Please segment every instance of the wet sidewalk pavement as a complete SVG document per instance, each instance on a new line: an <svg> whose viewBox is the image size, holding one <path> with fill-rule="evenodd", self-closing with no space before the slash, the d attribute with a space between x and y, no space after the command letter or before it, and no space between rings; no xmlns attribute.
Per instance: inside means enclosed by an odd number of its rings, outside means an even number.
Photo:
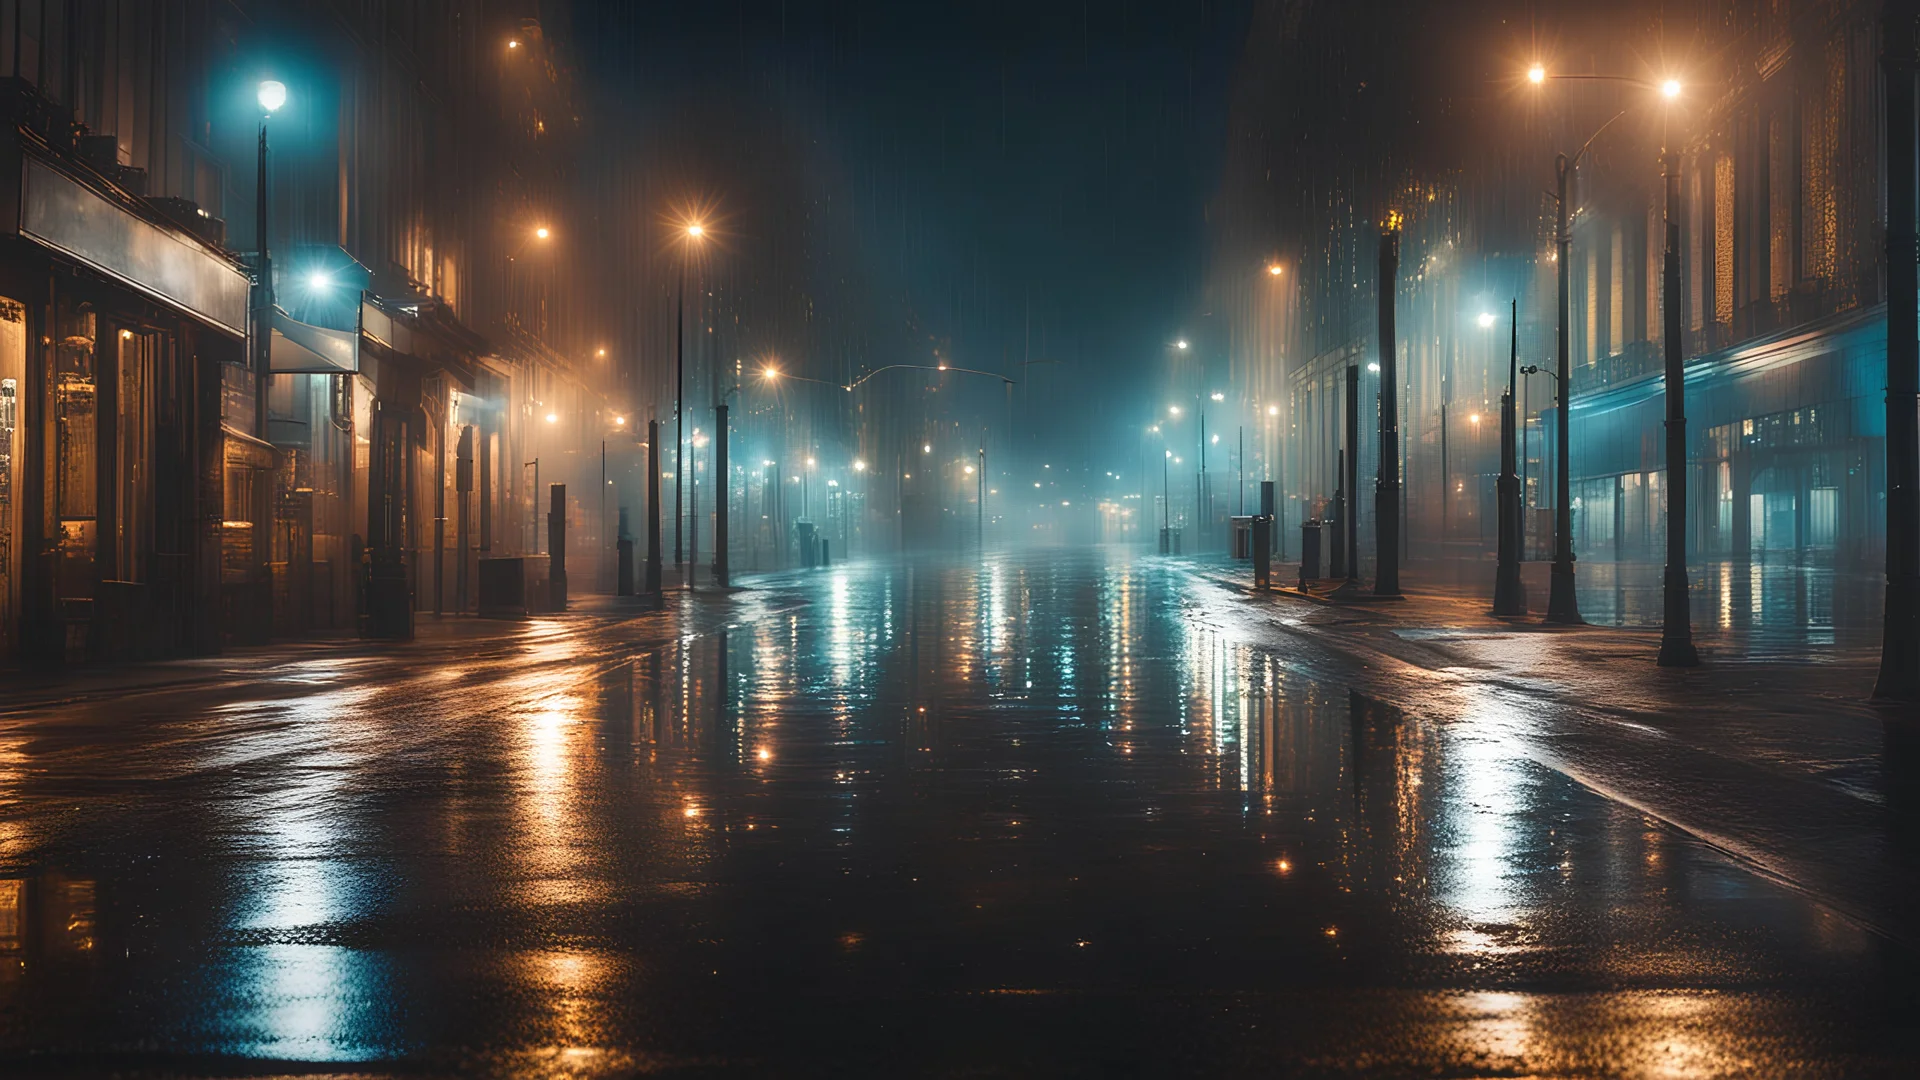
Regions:
<svg viewBox="0 0 1920 1080"><path fill-rule="evenodd" d="M1223 610L1241 610L1286 641L1325 648L1322 671L1406 708L1446 714L1491 703L1514 713L1517 735L1536 759L1821 897L1856 917L1911 942L1920 941L1920 910L1910 900L1920 882L1920 718L1911 710L1878 708L1868 700L1879 663L1877 628L1851 623L1760 625L1749 607L1745 626L1716 625L1700 613L1724 607L1721 582L1696 587L1695 635L1704 663L1694 670L1657 667L1658 627L1545 624L1546 565L1528 563L1530 616L1494 617L1479 581L1433 583L1418 563L1403 577L1404 601L1333 606L1285 592L1262 595L1249 589L1246 565L1197 557L1184 565L1217 594ZM1777 566L1751 575L1754 588L1781 598L1823 589L1831 596L1832 582ZM1610 585L1618 570L1581 568ZM1583 591L1583 613L1608 610ZM1856 599L1852 612L1878 608Z"/></svg>
<svg viewBox="0 0 1920 1080"><path fill-rule="evenodd" d="M11 1074L804 1075L1907 1076L1917 1061L1915 954L1896 939L1542 759L1539 730L1578 729L1584 715L1467 678L1423 676L1382 648L1372 660L1332 647L1325 609L1291 611L1195 579L1193 568L1113 551L1047 549L974 561L854 564L701 603L701 620L544 619L471 643L264 665L247 685L158 687L0 715L0 1072ZM1862 877L1887 878L1885 850L1857 864Z"/></svg>

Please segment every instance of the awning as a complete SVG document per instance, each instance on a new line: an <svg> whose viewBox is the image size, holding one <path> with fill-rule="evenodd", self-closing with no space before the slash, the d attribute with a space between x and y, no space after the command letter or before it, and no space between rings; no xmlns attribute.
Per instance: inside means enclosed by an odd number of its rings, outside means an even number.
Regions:
<svg viewBox="0 0 1920 1080"><path fill-rule="evenodd" d="M33 156L25 156L20 199L20 234L77 260L129 286L173 306L223 331L245 337L251 288L247 274L193 238L147 220Z"/></svg>
<svg viewBox="0 0 1920 1080"><path fill-rule="evenodd" d="M272 313L270 344L270 371L274 373L350 374L360 372L360 334L358 330L348 331L330 329L296 321L276 307Z"/></svg>

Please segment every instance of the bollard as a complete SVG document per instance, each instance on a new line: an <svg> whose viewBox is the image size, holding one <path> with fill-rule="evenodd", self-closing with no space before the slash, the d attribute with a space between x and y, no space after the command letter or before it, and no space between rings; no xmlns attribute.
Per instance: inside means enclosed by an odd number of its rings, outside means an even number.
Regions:
<svg viewBox="0 0 1920 1080"><path fill-rule="evenodd" d="M1301 525L1302 537L1302 555L1299 572L1299 586L1304 589L1308 581L1320 578L1320 553L1322 525L1318 519L1310 519Z"/></svg>
<svg viewBox="0 0 1920 1080"><path fill-rule="evenodd" d="M1251 551L1255 586L1261 590L1271 589L1271 534L1274 522L1271 516L1263 514L1253 518L1251 525Z"/></svg>
<svg viewBox="0 0 1920 1080"><path fill-rule="evenodd" d="M548 520L549 568L549 610L562 611L567 609L568 593L566 562L566 484L550 484L550 502Z"/></svg>
<svg viewBox="0 0 1920 1080"><path fill-rule="evenodd" d="M1276 505L1276 490L1275 481L1260 481L1260 515L1269 519L1268 535L1270 548L1277 546L1279 533Z"/></svg>
<svg viewBox="0 0 1920 1080"><path fill-rule="evenodd" d="M618 509L617 560L617 596L630 596L634 594L634 539L630 533L629 512L625 506Z"/></svg>
<svg viewBox="0 0 1920 1080"><path fill-rule="evenodd" d="M819 541L819 547L820 555L819 562L821 567L827 567L830 563L830 559L829 552L830 542L829 538L822 536Z"/></svg>

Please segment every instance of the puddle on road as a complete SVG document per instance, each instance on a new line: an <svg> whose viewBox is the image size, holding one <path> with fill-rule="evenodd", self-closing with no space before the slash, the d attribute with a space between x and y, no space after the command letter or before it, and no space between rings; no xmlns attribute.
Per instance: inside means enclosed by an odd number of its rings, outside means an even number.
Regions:
<svg viewBox="0 0 1920 1080"><path fill-rule="evenodd" d="M619 1071L640 1062L946 1059L1235 1071L1251 1060L1317 1067L1716 1074L1742 1063L1842 1057L1881 1030L1862 1002L1905 992L1897 954L1838 918L1524 759L1505 735L1509 715L1435 723L1300 675L1284 658L1188 619L1152 564L1081 555L990 560L984 567L836 568L808 584L812 604L613 663L556 664L566 644L544 632L514 656L464 668L468 709L377 695L346 702L357 752L222 760L216 747L154 743L147 763L190 773L197 753L213 771L174 791L142 784L138 772L90 776L83 791L24 742L0 765L0 793L34 836L74 798L103 804L81 827L0 867L0 1051L173 1051L323 1061L466 1055L512 1073ZM349 718L282 711L253 742L303 739Z"/></svg>

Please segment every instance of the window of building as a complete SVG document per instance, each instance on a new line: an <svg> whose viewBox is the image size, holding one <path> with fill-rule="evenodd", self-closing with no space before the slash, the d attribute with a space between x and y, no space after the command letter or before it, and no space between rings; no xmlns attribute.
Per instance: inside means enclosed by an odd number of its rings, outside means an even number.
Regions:
<svg viewBox="0 0 1920 1080"><path fill-rule="evenodd" d="M1780 114L1774 114L1768 122L1769 282L1769 298L1776 302L1785 299L1793 284L1793 212L1796 196L1794 188L1794 165L1789 129Z"/></svg>
<svg viewBox="0 0 1920 1080"><path fill-rule="evenodd" d="M1734 312L1735 203L1734 192L1735 165L1731 155L1722 153L1715 159L1714 180L1714 291L1713 305L1715 321L1721 324L1731 324Z"/></svg>

